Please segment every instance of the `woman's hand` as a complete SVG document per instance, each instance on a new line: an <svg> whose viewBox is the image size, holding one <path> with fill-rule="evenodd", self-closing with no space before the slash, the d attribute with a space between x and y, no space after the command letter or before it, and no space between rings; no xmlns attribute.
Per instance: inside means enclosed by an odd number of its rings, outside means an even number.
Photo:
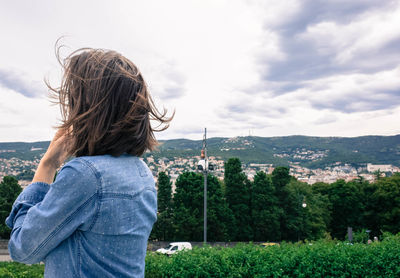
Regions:
<svg viewBox="0 0 400 278"><path fill-rule="evenodd" d="M52 167L56 169L60 167L63 162L68 158L69 154L68 150L68 146L69 146L67 138L66 131L62 129L59 129L56 133L47 150L45 154L42 159L42 160L47 166Z"/></svg>
<svg viewBox="0 0 400 278"><path fill-rule="evenodd" d="M41 160L38 167L36 171L32 182L44 182L49 184L52 183L56 170L60 167L63 162L68 158L69 154L69 145L66 132L64 129L59 129L55 135L48 148L45 154Z"/></svg>

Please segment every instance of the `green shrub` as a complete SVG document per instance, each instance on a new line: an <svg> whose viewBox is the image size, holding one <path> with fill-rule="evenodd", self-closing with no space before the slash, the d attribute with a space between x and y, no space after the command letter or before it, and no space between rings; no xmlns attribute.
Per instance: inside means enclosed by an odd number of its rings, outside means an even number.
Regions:
<svg viewBox="0 0 400 278"><path fill-rule="evenodd" d="M353 243L367 243L369 238L369 234L368 234L366 229L361 229L363 230L353 232ZM346 240L348 240L348 235L345 236Z"/></svg>
<svg viewBox="0 0 400 278"><path fill-rule="evenodd" d="M335 241L327 239L315 242L297 243L283 243L279 246L262 247L251 244L243 244L230 248L217 247L213 248L195 248L190 251L185 251L169 257L150 252L146 258L146 277L154 278L161 277L294 277L400 277L400 235L392 236L387 235L382 242L375 242L369 245L360 243L352 245L346 242Z"/></svg>
<svg viewBox="0 0 400 278"><path fill-rule="evenodd" d="M43 277L44 273L44 265L42 264L31 265L27 265L15 262L0 262L0 278L39 278Z"/></svg>
<svg viewBox="0 0 400 278"><path fill-rule="evenodd" d="M400 234L394 236L384 232L384 237L381 242L374 242L370 244L356 243L352 245L347 242L335 241L328 238L314 242L296 243L283 243L279 245L264 247L252 244L240 244L231 248L205 246L201 248L196 247L192 250L178 253L170 257L153 252L147 252L145 274L146 278L187 277L230 277L234 278L289 277L400 277ZM44 265L35 265L29 266L17 263L4 263L0 264L0 278L8 278L43 277Z"/></svg>

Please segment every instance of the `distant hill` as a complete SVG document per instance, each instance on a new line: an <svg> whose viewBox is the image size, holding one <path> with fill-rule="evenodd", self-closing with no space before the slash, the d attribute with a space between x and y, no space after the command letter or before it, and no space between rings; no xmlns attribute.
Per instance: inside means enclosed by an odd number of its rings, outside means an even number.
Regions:
<svg viewBox="0 0 400 278"><path fill-rule="evenodd" d="M393 136L366 136L349 138L341 137L320 137L298 136L272 137L257 137L253 136L228 138L211 138L207 140L208 148L208 155L218 156L226 160L231 157L238 157L245 163L271 163L275 165L287 165L291 162L297 162L301 165L312 168L321 168L339 162L357 165L368 163L379 164L392 164L400 167L400 135ZM158 157L189 156L199 155L202 144L201 140L196 141L184 139L171 140L161 141L161 146L152 154Z"/></svg>
<svg viewBox="0 0 400 278"><path fill-rule="evenodd" d="M239 157L243 163L271 163L275 165L288 165L290 161L309 168L322 168L340 162L355 165L362 165L366 163L381 164L391 164L400 167L400 135L393 136L367 136L347 138L343 137L320 137L298 136L272 137L258 137L252 136L228 138L208 138L207 143L209 156L217 156L225 160L231 157ZM161 140L158 149L151 153L146 153L145 157L151 154L157 158L188 157L199 155L202 145L202 140L175 139L171 140ZM33 159L45 151L49 144L48 142L23 143L19 142L11 143L0 143L0 158L7 158L16 157L28 160ZM15 152L7 152L7 150L15 150Z"/></svg>
<svg viewBox="0 0 400 278"><path fill-rule="evenodd" d="M14 142L0 143L0 158L4 158L9 159L14 157L19 158L25 160L33 160L40 157L40 155L44 153L47 149L50 143L49 141L43 141L39 142L30 143L20 142Z"/></svg>

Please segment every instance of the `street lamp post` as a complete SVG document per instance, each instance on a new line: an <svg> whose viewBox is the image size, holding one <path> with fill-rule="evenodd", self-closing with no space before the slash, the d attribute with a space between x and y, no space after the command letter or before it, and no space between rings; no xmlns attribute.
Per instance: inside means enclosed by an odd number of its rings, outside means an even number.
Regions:
<svg viewBox="0 0 400 278"><path fill-rule="evenodd" d="M205 128L202 145L201 156L200 155L201 159L198 163L198 170L202 172L204 176L204 234L203 239L204 237L204 243L208 242L207 241L207 180L208 170L212 168L211 165L208 165L207 151L206 132L206 128Z"/></svg>
<svg viewBox="0 0 400 278"><path fill-rule="evenodd" d="M205 127L203 143L204 153L205 166L203 171L204 177L204 233L203 237L204 239L204 243L208 242L207 241L207 176L208 172L207 153L206 134L206 129Z"/></svg>
<svg viewBox="0 0 400 278"><path fill-rule="evenodd" d="M307 206L307 204L305 200L305 196L300 194L299 193L299 197L298 201L299 205L299 210L301 214L302 218L301 220L302 222L300 226L299 224L298 235L298 241L300 241L300 234L301 230L299 230L304 228L304 217L303 208L305 209Z"/></svg>
<svg viewBox="0 0 400 278"><path fill-rule="evenodd" d="M204 178L204 243L208 242L207 241L207 180L208 172L214 170L214 165L208 163L207 152L207 136L206 138L207 131L205 127L203 139L203 144L201 152L201 159L198 163L198 170L203 172Z"/></svg>

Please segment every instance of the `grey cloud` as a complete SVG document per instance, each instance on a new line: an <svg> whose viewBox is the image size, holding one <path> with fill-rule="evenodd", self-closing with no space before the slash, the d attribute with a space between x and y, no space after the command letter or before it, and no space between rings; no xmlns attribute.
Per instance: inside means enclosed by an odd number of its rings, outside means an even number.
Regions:
<svg viewBox="0 0 400 278"><path fill-rule="evenodd" d="M8 124L0 123L0 128L12 128L21 127L24 125L22 124L18 124L12 123Z"/></svg>
<svg viewBox="0 0 400 278"><path fill-rule="evenodd" d="M387 9L387 6L391 3L385 3L381 1L369 0L339 1L315 0L303 0L301 3L301 12L289 18L278 27L278 31L282 32L289 37L306 29L308 25L317 23L323 21L332 21L344 23L347 23L355 19L356 17L365 12L372 9Z"/></svg>
<svg viewBox="0 0 400 278"><path fill-rule="evenodd" d="M235 103L227 105L225 107L226 114L224 114L224 117L228 117L226 116L229 115L229 117L242 118L247 118L246 115L253 115L260 116L268 118L280 118L284 114L288 113L288 108L281 106L282 107L270 106L269 107L268 102L266 99L265 103L250 104L248 103Z"/></svg>
<svg viewBox="0 0 400 278"><path fill-rule="evenodd" d="M386 50L382 53L386 53L389 52L391 53L395 52L398 56L400 42L400 38L398 38L396 39L391 41L385 45L384 50Z"/></svg>
<svg viewBox="0 0 400 278"><path fill-rule="evenodd" d="M247 127L253 129L261 129L274 126L269 122L271 121L266 120L262 120L264 121L249 121Z"/></svg>
<svg viewBox="0 0 400 278"><path fill-rule="evenodd" d="M281 49L287 57L284 61L270 61L263 59L259 59L258 63L261 69L260 72L260 82L252 88L248 88L248 91L253 93L258 90L260 91L267 90L273 90L274 95L282 95L296 90L303 87L302 82L307 80L324 77L339 72L349 70L341 66L336 65L333 63L334 55L319 55L315 46L309 41L297 39L291 36L284 36L281 40L280 45ZM271 83L276 83L273 89L270 87Z"/></svg>
<svg viewBox="0 0 400 278"><path fill-rule="evenodd" d="M261 101L255 101L253 102L249 99L241 99L243 98L232 101L219 109L215 111L217 118L221 120L226 129L228 129L237 134L238 131L247 133L250 130L257 130L273 126L274 120L278 119L288 112L287 108L282 106L276 106L276 100L274 106L269 106L269 102L267 98Z"/></svg>
<svg viewBox="0 0 400 278"><path fill-rule="evenodd" d="M297 90L298 89L302 88L304 86L300 83L290 82L286 84L282 84L282 86L278 86L274 91L280 95L283 93L292 92Z"/></svg>
<svg viewBox="0 0 400 278"><path fill-rule="evenodd" d="M296 91L296 90L304 87L304 85L300 82L283 81L281 82L271 82L265 79L256 84L241 89L243 91L249 94L259 94L262 92L268 92L269 97L286 94L289 93Z"/></svg>
<svg viewBox="0 0 400 278"><path fill-rule="evenodd" d="M164 65L164 67L160 68L160 72L158 73L159 83L163 86L158 86L159 88L155 93L164 100L179 98L186 94L185 85L187 78L182 72L178 70L177 66L173 62L169 62Z"/></svg>
<svg viewBox="0 0 400 278"><path fill-rule="evenodd" d="M184 95L185 94L185 90L184 87L180 86L171 86L164 88L164 91L161 97L164 99L173 99L178 98Z"/></svg>
<svg viewBox="0 0 400 278"><path fill-rule="evenodd" d="M29 81L24 78L24 74L2 69L0 69L0 85L4 87L15 91L20 93L25 96L30 98L34 98L43 95L43 90L38 83L39 82Z"/></svg>
<svg viewBox="0 0 400 278"><path fill-rule="evenodd" d="M326 88L318 88L312 87L307 83L321 78L358 73L370 74L395 68L400 61L398 57L400 38L395 39L377 48L364 53L360 53L348 63L338 64L335 59L337 54L332 51L322 52L318 49L319 45L310 40L298 36L306 31L307 27L322 22L332 21L338 24L347 24L364 16L366 12L375 11L390 10L395 2L389 1L375 1L371 0L361 1L344 1L306 0L301 2L300 12L289 18L278 26L265 26L267 33L274 31L279 33L279 48L285 55L285 60L269 60L268 55L258 54L257 59L260 70L260 81L244 90L249 94L258 94L268 91L273 97L293 93L301 89L305 89L302 100L309 99L311 106L317 109L330 109L348 113L364 111L373 111L391 108L400 105L400 90L385 90L348 93L344 98L334 97L327 98L324 94ZM321 124L333 119L321 119L316 121ZM230 111L234 112L239 108L232 106ZM380 94L380 98L373 97L373 94ZM275 115L279 115L279 111L275 111ZM315 94L319 94L316 98Z"/></svg>
<svg viewBox="0 0 400 278"><path fill-rule="evenodd" d="M392 90L372 92L366 92L362 95L356 94L351 94L344 99L342 98L334 99L327 102L322 95L320 99L310 101L312 106L317 109L329 109L339 111L346 113L358 112L373 111L388 109L400 106L400 89L396 90ZM376 97L378 94L379 98Z"/></svg>
<svg viewBox="0 0 400 278"><path fill-rule="evenodd" d="M184 137L187 135L197 135L198 140L201 140L203 137L204 131L204 127L203 127L184 126L174 131L174 133L180 136ZM214 128L210 127L207 127L207 134L219 134L221 131L221 129Z"/></svg>
<svg viewBox="0 0 400 278"><path fill-rule="evenodd" d="M186 81L186 76L179 72L180 71L174 70L164 71L165 78L166 77L171 80L172 80L178 84L184 84Z"/></svg>
<svg viewBox="0 0 400 278"><path fill-rule="evenodd" d="M318 119L313 123L317 124L326 124L335 122L337 119L338 118L333 115L326 115Z"/></svg>
<svg viewBox="0 0 400 278"><path fill-rule="evenodd" d="M2 104L1 102L0 104L0 109L1 111L15 115L19 114L20 112L20 111L11 106Z"/></svg>
<svg viewBox="0 0 400 278"><path fill-rule="evenodd" d="M240 114L250 112L252 109L253 111L252 107L247 104L230 104L225 107L228 112L231 113L236 113Z"/></svg>
<svg viewBox="0 0 400 278"><path fill-rule="evenodd" d="M319 53L316 45L310 41L301 39L297 36L302 33L311 25L326 21L332 21L340 24L344 24L356 19L366 12L372 9L391 9L392 2L385 2L371 0L365 1L341 1L339 4L337 1L315 0L301 1L300 12L291 17L274 30L280 33L280 47L287 57L284 61L270 61L264 58L264 54L260 53L257 59L261 67L266 69L261 74L261 79L270 81L287 82L292 82L291 87L297 87L299 81L319 78L340 72L340 73L356 71L363 72L363 68L359 67L358 63L354 63L343 65L339 65L334 61L336 53L323 54ZM399 48L397 42L392 42L379 49L378 53L367 53L369 59L371 55L389 55L392 53L398 53ZM392 61L391 65L394 66L398 61ZM265 26L269 33L271 27Z"/></svg>
<svg viewBox="0 0 400 278"><path fill-rule="evenodd" d="M290 82L290 84L285 86L292 87L299 87L298 82L311 79L324 77L332 74L338 71L338 67L332 64L333 57L327 56L318 56L312 46L306 42L297 42L293 41L289 42L286 42L283 47L288 55L289 54L288 60L284 62L268 62L269 71L260 78L272 81L285 82Z"/></svg>
<svg viewBox="0 0 400 278"><path fill-rule="evenodd" d="M184 126L175 130L174 133L184 137L186 135L188 135L199 134L199 138L202 138L202 134L204 133L204 127L196 126L198 127L188 126ZM211 131L208 127L207 131L209 132Z"/></svg>

